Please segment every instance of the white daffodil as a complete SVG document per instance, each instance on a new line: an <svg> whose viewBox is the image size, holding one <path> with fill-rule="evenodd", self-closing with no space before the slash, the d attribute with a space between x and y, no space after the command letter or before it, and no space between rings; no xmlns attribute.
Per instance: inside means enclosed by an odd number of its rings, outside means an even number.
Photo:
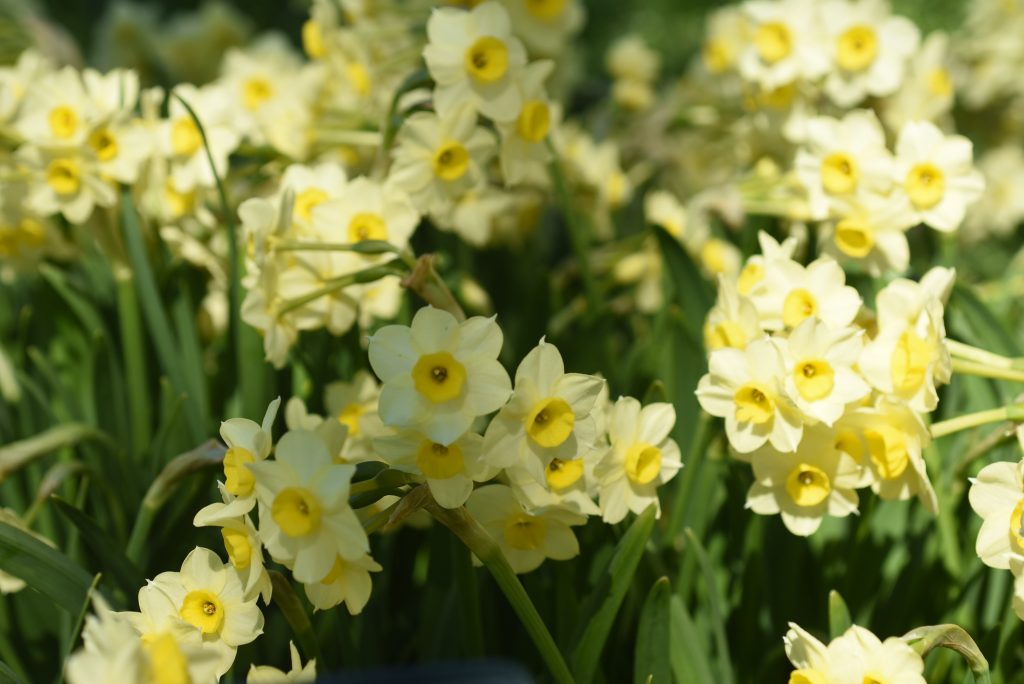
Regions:
<svg viewBox="0 0 1024 684"><path fill-rule="evenodd" d="M521 38L532 55L538 57L552 57L560 55L571 45L571 38L582 29L585 18L585 7L582 0L501 0L510 17L514 34Z"/></svg>
<svg viewBox="0 0 1024 684"><path fill-rule="evenodd" d="M505 468L518 463L531 470L536 481L545 481L547 466L555 459L564 462L573 461L590 449L597 438L596 426L590 413L604 383L603 379L578 373L565 373L563 360L557 348L543 340L525 356L516 371L515 388L508 402L491 422L486 431L483 449L487 460L497 468Z"/></svg>
<svg viewBox="0 0 1024 684"><path fill-rule="evenodd" d="M246 678L246 684L305 684L314 682L316 678L316 659L311 659L303 667L299 653L294 643L290 641L289 644L291 668L287 673L271 666L263 666L251 665Z"/></svg>
<svg viewBox="0 0 1024 684"><path fill-rule="evenodd" d="M184 560L180 572L165 572L158 575L141 591L157 591L162 593L182 618L200 631L204 642L216 649L220 657L217 675L222 675L231 667L237 647L255 640L263 631L264 618L256 603L256 597L246 598L241 580L233 568L224 565L218 556L208 549L197 547ZM160 597L152 596L153 601L158 601Z"/></svg>
<svg viewBox="0 0 1024 684"><path fill-rule="evenodd" d="M487 530L497 543L514 571L521 574L535 570L547 557L556 560L567 560L579 554L579 544L570 526L584 524L586 517L565 508L552 508L527 512L516 499L511 489L505 485L495 484L475 489L465 505L472 516Z"/></svg>
<svg viewBox="0 0 1024 684"><path fill-rule="evenodd" d="M378 414L379 386L372 374L364 370L358 370L350 381L337 381L328 384L324 391L324 405L328 416L332 417L347 428L347 435L341 456L348 462L358 462L375 459L372 444L372 439L387 432Z"/></svg>
<svg viewBox="0 0 1024 684"><path fill-rule="evenodd" d="M740 55L738 64L740 73L746 80L755 82L767 91L791 84L798 80L813 80L826 73L829 67L828 51L823 41L818 6L815 0L752 0L742 5L749 27L751 40Z"/></svg>
<svg viewBox="0 0 1024 684"><path fill-rule="evenodd" d="M968 239L979 239L988 235L1009 236L1020 223L1024 222L1024 193L1018 192L1018 188L1024 187L1024 149L1014 144L1006 144L988 149L978 162L978 167L985 179L985 192L968 214L963 226L963 236Z"/></svg>
<svg viewBox="0 0 1024 684"><path fill-rule="evenodd" d="M696 393L700 404L707 413L725 419L726 433L732 448L741 453L749 453L761 447L768 441L779 452L793 452L799 444L803 433L803 424L799 412L785 391L784 384L787 374L784 360L777 345L768 337L752 341L744 349L724 348L711 352L709 359L709 372L701 378Z"/></svg>
<svg viewBox="0 0 1024 684"><path fill-rule="evenodd" d="M941 31L935 31L928 36L912 59L904 81L898 90L885 100L882 110L882 116L889 129L899 131L907 122L924 120L937 123L951 111L954 100L954 87L951 70L952 63L949 36Z"/></svg>
<svg viewBox="0 0 1024 684"><path fill-rule="evenodd" d="M854 625L829 644L829 653L837 672L841 672L845 682L883 682L895 684L927 684L924 675L924 664L919 654L903 639L896 637L887 638L884 642L867 629Z"/></svg>
<svg viewBox="0 0 1024 684"><path fill-rule="evenodd" d="M938 403L937 386L948 382L953 371L945 340L944 309L943 304L952 286L956 273L950 269L936 267L924 276L919 284L902 278L893 281L877 295L878 334L865 345L859 365L862 374L869 383L881 392L897 397L916 411L925 412L933 410Z"/></svg>
<svg viewBox="0 0 1024 684"><path fill-rule="evenodd" d="M737 291L736 286L731 280L723 276L718 277L718 293L716 303L708 313L703 330L705 348L710 351L729 347L743 350L748 343L763 336L763 332L757 311L752 302Z"/></svg>
<svg viewBox="0 0 1024 684"><path fill-rule="evenodd" d="M600 514L600 510L594 502L597 490L594 474L595 461L607 446L603 443L574 460L564 461L557 458L551 460L545 468L543 480L538 480L533 469L521 463L517 463L504 470L504 476L516 497L527 511L557 507L573 510L584 516Z"/></svg>
<svg viewBox="0 0 1024 684"><path fill-rule="evenodd" d="M756 286L764 280L767 272L774 270L776 263L786 263L792 260L798 245L798 239L794 236L787 237L782 243L777 242L773 237L764 231L759 231L758 240L761 253L750 256L739 273L736 283L738 292L742 295L749 297Z"/></svg>
<svg viewBox="0 0 1024 684"><path fill-rule="evenodd" d="M408 193L421 213L433 213L444 215L451 209L452 202L465 193L481 185L484 180L483 167L494 153L495 148L493 135L477 125L475 112L468 106L441 115L425 112L419 112L410 116L399 130L394 149L394 162L388 179Z"/></svg>
<svg viewBox="0 0 1024 684"><path fill-rule="evenodd" d="M524 69L520 84L522 107L515 120L497 124L501 137L501 145L499 159L503 178L507 186L527 184L545 187L549 184L548 166L551 156L547 141L550 131L558 126L561 110L546 94L544 83L553 70L553 63L545 60L532 63Z"/></svg>
<svg viewBox="0 0 1024 684"><path fill-rule="evenodd" d="M687 231L688 224L687 209L671 192L660 190L648 192L644 199L644 217L648 223L662 227L678 240L683 241Z"/></svg>
<svg viewBox="0 0 1024 684"><path fill-rule="evenodd" d="M1024 557L1024 467L1024 461L1016 463L1006 462L992 463L983 468L976 477L971 479L969 498L972 509L984 519L976 541L976 552L985 564L995 568L1009 569L1012 557Z"/></svg>
<svg viewBox="0 0 1024 684"><path fill-rule="evenodd" d="M795 167L797 177L808 193L808 202L812 219L823 219L833 214L854 197L870 193L886 193L892 184L891 171L892 157L886 146L885 134L875 114L869 110L853 110L840 119L821 116L807 121L804 145L797 151Z"/></svg>
<svg viewBox="0 0 1024 684"><path fill-rule="evenodd" d="M905 500L916 496L933 515L938 509L938 502L929 478L923 456L923 449L930 441L930 434L919 415L902 403L896 403L881 396L873 406L853 409L843 421L843 425L859 433L866 447L867 461L872 477L871 487L881 498L889 500ZM855 436L848 433L840 436L843 441L841 445L852 451L857 451Z"/></svg>
<svg viewBox="0 0 1024 684"><path fill-rule="evenodd" d="M704 42L701 48L702 65L711 75L720 75L735 69L740 55L747 45L750 38L746 16L740 6L725 6L714 10L707 16Z"/></svg>
<svg viewBox="0 0 1024 684"><path fill-rule="evenodd" d="M436 109L443 114L467 106L492 120L504 122L514 120L524 104L518 85L527 58L525 48L518 38L512 35L508 12L497 1L488 1L478 5L468 12L452 8L435 9L427 22L428 43L423 51L424 59L435 83L434 100Z"/></svg>
<svg viewBox="0 0 1024 684"><path fill-rule="evenodd" d="M770 268L766 269L764 279L752 288L749 296L760 314L762 328L772 331L794 328L809 317L817 317L831 327L840 328L849 326L855 319L863 302L856 289L845 284L845 273L835 261L827 257L820 257L806 267L792 260L775 260Z"/></svg>
<svg viewBox="0 0 1024 684"><path fill-rule="evenodd" d="M419 223L420 215L405 192L393 184L382 184L360 176L353 180L333 199L318 205L312 212L314 226L319 237L330 242L357 243L369 240L384 241L403 249L407 247L409 239ZM376 261L387 256L360 255L363 261Z"/></svg>
<svg viewBox="0 0 1024 684"><path fill-rule="evenodd" d="M379 400L379 416L390 427L418 429L438 444L449 445L466 432L475 418L495 411L505 403L511 393L511 384L507 372L497 360L503 338L501 330L492 318L474 317L460 323L448 312L430 306L418 310L410 326L394 325L383 327L370 337L368 351L371 367L383 383Z"/></svg>
<svg viewBox="0 0 1024 684"><path fill-rule="evenodd" d="M49 149L70 150L83 144L100 114L94 103L87 95L79 72L70 65L46 74L26 88L20 115L14 124L14 128L20 136L33 145Z"/></svg>
<svg viewBox="0 0 1024 684"><path fill-rule="evenodd" d="M784 453L767 446L752 453L750 458L753 468L755 481L748 491L746 506L759 515L779 514L788 530L797 536L809 536L817 530L824 516L843 517L857 512L858 498L855 489L863 484L862 469L847 453L836 448L834 431L822 425L807 427L797 450L792 453Z"/></svg>
<svg viewBox="0 0 1024 684"><path fill-rule="evenodd" d="M926 121L909 122L900 130L895 149L896 157L892 167L893 179L900 196L914 212L916 220L940 231L948 232L956 230L963 221L967 208L982 195L985 185L983 175L973 166L973 145L967 138L957 135L946 136L936 125Z"/></svg>
<svg viewBox="0 0 1024 684"><path fill-rule="evenodd" d="M675 408L669 403L655 403L642 407L639 401L631 397L619 397L608 413L608 435L611 445L600 456L594 467L594 477L600 489L600 505L603 519L610 524L621 521L629 511L640 514L652 503L660 517L660 503L657 493L657 488L674 477L682 466L679 447L669 435L675 424Z"/></svg>
<svg viewBox="0 0 1024 684"><path fill-rule="evenodd" d="M339 555L335 558L334 564L327 576L316 582L308 582L303 585L306 596L317 610L327 610L344 602L350 615L357 615L362 612L371 595L372 583L370 572L378 572L383 569L367 552L354 558L345 558Z"/></svg>
<svg viewBox="0 0 1024 684"><path fill-rule="evenodd" d="M239 135L232 125L232 104L223 88L216 86L207 86L201 89L187 84L175 87L168 99L168 120L162 124L157 137L159 149L171 162L170 180L177 192L187 192L198 186L215 187L215 174L223 179L228 167L228 156L239 144ZM191 108L202 125L213 161L212 166L204 148L202 135L192 116L180 100L184 100Z"/></svg>
<svg viewBox="0 0 1024 684"><path fill-rule="evenodd" d="M25 202L26 207L38 216L50 216L60 213L72 224L81 225L89 219L96 206L109 207L115 203L117 196L114 186L103 178L98 160L91 150L84 147L53 149L24 145L18 149L16 156L27 166L32 179Z"/></svg>
<svg viewBox="0 0 1024 684"><path fill-rule="evenodd" d="M370 550L366 534L348 502L349 488L355 466L334 463L329 448L318 435L310 431L296 430L285 434L277 444L274 459L251 464L260 508L260 537L274 560L290 567L295 578L301 582L318 582L329 574L338 555L355 560Z"/></svg>
<svg viewBox="0 0 1024 684"><path fill-rule="evenodd" d="M910 253L906 231L917 223L913 213L898 197L873 194L857 198L850 204L837 208L838 218L823 225L819 243L823 254L842 262L856 262L874 277L889 271L904 272L909 265Z"/></svg>
<svg viewBox="0 0 1024 684"><path fill-rule="evenodd" d="M862 331L856 328L832 328L816 318L808 318L795 328L786 339L779 341L787 369L785 384L787 392L800 410L812 420L820 421L831 427L843 414L848 405L858 401L869 394L870 388L855 370L863 348Z"/></svg>
<svg viewBox="0 0 1024 684"><path fill-rule="evenodd" d="M313 239L317 238L333 241L347 241L336 234L328 234L314 228L314 209L327 202L338 199L345 190L348 183L347 175L343 166L334 162L323 162L314 166L291 164L283 172L277 194L270 198L270 204L275 207L279 207L286 192L291 191L293 198L291 220L288 229L294 232L298 238Z"/></svg>
<svg viewBox="0 0 1024 684"><path fill-rule="evenodd" d="M435 500L444 508L457 508L464 503L472 491L474 482L485 482L493 478L499 470L484 457L482 436L468 431L448 445L440 444L415 431L404 431L394 435L388 435L375 439L373 443L378 456L394 469L423 476Z"/></svg>
<svg viewBox="0 0 1024 684"><path fill-rule="evenodd" d="M222 484L218 483L224 503L210 503L195 514L192 524L197 527L218 527L230 562L242 580L246 597L261 594L265 605L269 605L272 593L272 584L264 562L263 549L258 532L247 515L251 507L251 503L243 499L238 499L231 495Z"/></svg>
<svg viewBox="0 0 1024 684"><path fill-rule="evenodd" d="M894 93L902 84L909 59L916 51L920 41L920 32L915 24L905 17L892 16L888 0L826 0L820 8L821 24L832 52L833 66L825 81L824 90L831 100L840 107L854 106L868 96L882 97Z"/></svg>
<svg viewBox="0 0 1024 684"><path fill-rule="evenodd" d="M228 448L225 454L223 463L225 479L224 489L237 500L245 502L247 506L239 515L245 514L255 506L255 478L247 466L268 457L273 446L272 429L281 401L279 396L269 404L261 425L246 418L233 418L221 423L220 434Z"/></svg>

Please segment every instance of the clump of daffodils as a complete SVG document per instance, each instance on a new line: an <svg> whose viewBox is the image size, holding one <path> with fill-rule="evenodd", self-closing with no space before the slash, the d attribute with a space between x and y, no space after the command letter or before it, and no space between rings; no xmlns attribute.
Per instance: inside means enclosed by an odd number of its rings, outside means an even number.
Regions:
<svg viewBox="0 0 1024 684"><path fill-rule="evenodd" d="M707 317L704 332L710 370L699 382L697 397L705 411L724 420L728 441L737 457L750 462L756 479L748 494L747 507L761 515L780 514L787 528L797 535L812 535L825 515L842 517L858 511L858 489L869 487L882 499L918 499L933 513L938 506L921 453L931 440L924 419L938 404L937 388L951 379L951 362L945 339L944 308L956 275L949 269L935 267L918 282L897 278L878 292L873 312L866 308L857 290L846 284L844 272L835 261L824 255L804 267L791 257L797 242L791 238L780 244L762 233L762 254L750 257L736 281L720 280L718 301Z"/></svg>

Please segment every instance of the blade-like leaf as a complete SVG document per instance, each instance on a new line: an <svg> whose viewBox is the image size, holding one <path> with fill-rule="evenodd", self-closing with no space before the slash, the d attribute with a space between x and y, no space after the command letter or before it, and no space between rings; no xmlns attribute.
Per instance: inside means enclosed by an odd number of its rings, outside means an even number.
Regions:
<svg viewBox="0 0 1024 684"><path fill-rule="evenodd" d="M844 600L837 590L832 590L829 594L829 615L830 637L834 639L840 636L847 631L852 624L851 616Z"/></svg>
<svg viewBox="0 0 1024 684"><path fill-rule="evenodd" d="M24 681L15 672L2 662L0 662L0 684L24 684Z"/></svg>
<svg viewBox="0 0 1024 684"><path fill-rule="evenodd" d="M673 595L670 600L670 622L672 647L669 653L673 672L677 684L683 684L691 682L716 682L709 662L707 649L703 645L696 627L679 596Z"/></svg>
<svg viewBox="0 0 1024 684"><path fill-rule="evenodd" d="M320 662L324 662L319 654L318 643L307 612L288 579L278 571L269 571L272 585L272 602L280 608L291 628L299 645L307 659L315 658Z"/></svg>
<svg viewBox="0 0 1024 684"><path fill-rule="evenodd" d="M90 426L76 423L67 423L52 428L31 437L0 447L0 482L9 474L19 469L36 458L40 458L61 448L72 445L87 439L102 440L113 446L112 441L101 432Z"/></svg>
<svg viewBox="0 0 1024 684"><path fill-rule="evenodd" d="M607 573L601 578L592 596L591 603L597 603L597 609L592 614L587 611L582 612L585 628L573 652L571 664L576 681L580 684L590 684L600 664L601 655L619 609L631 584L636 569L654 525L655 511L652 503L632 524L620 541L610 561Z"/></svg>
<svg viewBox="0 0 1024 684"><path fill-rule="evenodd" d="M671 684L672 668L670 661L670 653L672 649L672 639L670 623L670 610L671 588L668 578L663 577L656 581L646 599L640 615L634 664L634 684Z"/></svg>
<svg viewBox="0 0 1024 684"><path fill-rule="evenodd" d="M127 558L121 548L107 533L103 531L93 519L71 504L58 497L52 497L51 500L59 511L79 530L85 543L101 563L104 570L118 583L128 596L133 596L145 582L145 578L139 568Z"/></svg>
<svg viewBox="0 0 1024 684"><path fill-rule="evenodd" d="M728 644L725 634L725 618L722 608L713 566L703 545L691 529L687 528L686 533L689 544L695 552L705 580L708 609L714 634L719 665L720 675L717 681L727 684L731 684L735 679L732 668Z"/></svg>
<svg viewBox="0 0 1024 684"><path fill-rule="evenodd" d="M703 352L703 324L705 316L714 303L714 290L700 272L696 264L678 241L662 228L656 227L654 231L659 243L668 277L667 282L670 290L667 294L666 301L671 300L677 303L682 310L688 332Z"/></svg>
<svg viewBox="0 0 1024 684"><path fill-rule="evenodd" d="M93 578L65 555L25 532L0 521L0 569L25 581L28 586L47 596L63 609L72 615L77 615L86 599Z"/></svg>

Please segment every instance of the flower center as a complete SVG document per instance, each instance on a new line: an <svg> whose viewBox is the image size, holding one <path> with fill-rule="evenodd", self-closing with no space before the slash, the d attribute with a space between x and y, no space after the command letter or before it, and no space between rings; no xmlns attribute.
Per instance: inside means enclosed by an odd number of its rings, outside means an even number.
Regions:
<svg viewBox="0 0 1024 684"><path fill-rule="evenodd" d="M46 181L55 192L60 195L72 195L77 193L81 186L81 172L77 163L69 159L54 159L47 168Z"/></svg>
<svg viewBox="0 0 1024 684"><path fill-rule="evenodd" d="M513 548L521 550L534 550L542 547L546 534L546 524L543 518L521 513L508 518L504 527L504 535L506 543Z"/></svg>
<svg viewBox="0 0 1024 684"><path fill-rule="evenodd" d="M661 450L655 446L643 442L632 445L627 452L625 462L626 473L630 480L636 484L642 485L651 482L659 475L662 458Z"/></svg>
<svg viewBox="0 0 1024 684"><path fill-rule="evenodd" d="M841 152L834 152L823 159L821 165L821 176L824 189L829 193L835 195L843 195L851 193L856 189L859 179L859 170L854 160L848 155Z"/></svg>
<svg viewBox="0 0 1024 684"><path fill-rule="evenodd" d="M272 518L286 535L293 537L301 537L311 534L319 528L321 515L321 508L317 499L309 490L299 487L286 487L279 492L272 503Z"/></svg>
<svg viewBox="0 0 1024 684"><path fill-rule="evenodd" d="M831 491L831 484L828 475L821 469L809 464L799 463L789 474L786 481L786 490L791 499L799 506L815 506L825 500Z"/></svg>
<svg viewBox="0 0 1024 684"><path fill-rule="evenodd" d="M466 70L472 78L481 83L488 84L499 80L505 75L508 69L508 49L504 42L494 36L485 36L476 40L465 53L465 66Z"/></svg>
<svg viewBox="0 0 1024 684"><path fill-rule="evenodd" d="M457 142L452 141L444 144L434 154L432 164L435 175L446 181L452 182L459 179L468 171L470 158L464 146Z"/></svg>
<svg viewBox="0 0 1024 684"><path fill-rule="evenodd" d="M874 233L870 225L857 219L847 217L838 222L833 237L834 242L840 251L851 257L858 258L864 258L870 253L875 244Z"/></svg>
<svg viewBox="0 0 1024 684"><path fill-rule="evenodd" d="M535 18L545 21L550 21L558 17L563 13L567 0L525 0L526 10Z"/></svg>
<svg viewBox="0 0 1024 684"><path fill-rule="evenodd" d="M525 420L526 432L535 443L544 448L554 448L565 442L572 433L575 421L575 415L570 405L562 399L557 397L552 397L538 402L527 415Z"/></svg>
<svg viewBox="0 0 1024 684"><path fill-rule="evenodd" d="M267 79L260 77L251 77L243 83L243 102L246 108L252 111L257 109L273 96L274 92L273 88Z"/></svg>
<svg viewBox="0 0 1024 684"><path fill-rule="evenodd" d="M705 330L705 335L709 349L714 350L728 347L733 348L742 349L746 347L748 341L747 336L742 327L733 321L722 321L715 324L708 323Z"/></svg>
<svg viewBox="0 0 1024 684"><path fill-rule="evenodd" d="M784 301L783 308L783 322L787 327L794 328L807 318L816 314L818 309L815 297L807 289L797 288L789 292Z"/></svg>
<svg viewBox="0 0 1024 684"><path fill-rule="evenodd" d="M517 121L517 131L524 140L533 143L541 142L547 136L550 126L550 110L545 102L538 100L532 100L525 103Z"/></svg>
<svg viewBox="0 0 1024 684"><path fill-rule="evenodd" d="M365 408L362 404L356 403L351 403L344 407L337 417L338 422L348 427L348 437L358 437L360 433L360 418L365 412Z"/></svg>
<svg viewBox="0 0 1024 684"><path fill-rule="evenodd" d="M861 440L853 430L847 429L840 429L836 434L834 444L835 449L845 453L852 457L858 463L862 462L863 455L863 444Z"/></svg>
<svg viewBox="0 0 1024 684"><path fill-rule="evenodd" d="M928 90L934 95L941 97L947 97L953 93L953 84L948 70L940 67L932 70L927 77Z"/></svg>
<svg viewBox="0 0 1024 684"><path fill-rule="evenodd" d="M753 289L764 277L764 270L761 264L754 262L750 262L744 266L740 273L737 283L737 288L740 294L747 296Z"/></svg>
<svg viewBox="0 0 1024 684"><path fill-rule="evenodd" d="M574 484L582 477L584 468L582 459L564 460L555 458L545 467L545 478L548 485L552 490L559 491L564 490L570 487Z"/></svg>
<svg viewBox="0 0 1024 684"><path fill-rule="evenodd" d="M52 132L57 137L63 139L68 139L75 135L79 126L79 118L76 112L70 106L62 105L52 109L49 116L49 121Z"/></svg>
<svg viewBox="0 0 1024 684"><path fill-rule="evenodd" d="M117 156L119 151L119 147L116 139L109 129L98 129L91 134L88 141L89 145L95 152L100 161L109 161Z"/></svg>
<svg viewBox="0 0 1024 684"><path fill-rule="evenodd" d="M904 439L900 431L888 425L881 425L874 429L865 430L864 435L871 459L883 479L889 480L898 478L906 469L909 463L909 456Z"/></svg>
<svg viewBox="0 0 1024 684"><path fill-rule="evenodd" d="M920 337L912 330L908 328L901 336L892 354L891 365L894 388L900 395L914 395L925 380L929 363L932 355L927 342Z"/></svg>
<svg viewBox="0 0 1024 684"><path fill-rule="evenodd" d="M386 241L388 237L386 225L383 219L378 214L367 212L361 212L354 215L351 219L348 228L348 235L349 241L354 243L369 240L379 240Z"/></svg>
<svg viewBox="0 0 1024 684"><path fill-rule="evenodd" d="M412 374L416 390L424 397L430 401L436 403L450 401L459 397L463 391L466 379L465 367L448 352L438 352L420 356L413 369Z"/></svg>
<svg viewBox="0 0 1024 684"><path fill-rule="evenodd" d="M763 424L772 418L774 413L774 402L767 391L757 383L750 383L741 387L734 395L734 401L736 405L736 419L740 422L751 422L757 424Z"/></svg>
<svg viewBox="0 0 1024 684"><path fill-rule="evenodd" d="M462 450L457 444L443 445L427 440L422 442L417 451L416 464L425 477L429 479L447 479L464 472L464 460Z"/></svg>
<svg viewBox="0 0 1024 684"><path fill-rule="evenodd" d="M253 474L246 466L256 460L253 454L245 448L239 447L231 447L226 452L224 458L225 487L229 493L239 497L245 497L251 495L254 489L255 479Z"/></svg>
<svg viewBox="0 0 1024 684"><path fill-rule="evenodd" d="M324 190L316 187L309 187L302 191L295 197L293 210L295 215L300 217L307 222L312 219L312 210L321 203L327 200L328 196Z"/></svg>
<svg viewBox="0 0 1024 684"><path fill-rule="evenodd" d="M241 571L247 569L251 563L252 547L249 537L245 532L229 528L222 528L221 532L225 548L228 554L230 562L236 569Z"/></svg>
<svg viewBox="0 0 1024 684"><path fill-rule="evenodd" d="M806 359L797 364L794 369L793 375L798 392L803 399L810 402L825 398L831 393L834 385L834 370L828 362L822 359Z"/></svg>
<svg viewBox="0 0 1024 684"><path fill-rule="evenodd" d="M848 71L862 71L872 64L877 54L878 47L876 34L872 28L862 25L857 25L846 30L839 38L837 54L837 62L841 69Z"/></svg>
<svg viewBox="0 0 1024 684"><path fill-rule="evenodd" d="M795 671L790 674L789 684L828 684L829 680L820 670L808 668L804 668Z"/></svg>
<svg viewBox="0 0 1024 684"><path fill-rule="evenodd" d="M909 171L905 181L905 189L913 205L920 210L926 210L938 204L944 196L945 188L945 180L943 172L931 163L923 162L915 165Z"/></svg>
<svg viewBox="0 0 1024 684"><path fill-rule="evenodd" d="M195 590L188 593L185 597L179 612L180 616L187 622L200 629L203 634L217 634L221 631L224 621L223 604L215 593L205 590Z"/></svg>
<svg viewBox="0 0 1024 684"><path fill-rule="evenodd" d="M1011 547L1019 554L1024 553L1024 530L1022 530L1022 524L1024 524L1024 498L1022 498L1012 511L1010 519L1010 535Z"/></svg>
<svg viewBox="0 0 1024 684"><path fill-rule="evenodd" d="M171 142L172 150L175 155L185 157L192 156L202 146L202 138L194 121L189 117L185 116L178 119L172 124L171 133Z"/></svg>
<svg viewBox="0 0 1024 684"><path fill-rule="evenodd" d="M191 678L188 669L188 662L172 633L165 632L158 634L145 634L141 639L142 646L149 657L150 684L190 684Z"/></svg>
<svg viewBox="0 0 1024 684"><path fill-rule="evenodd" d="M767 22L758 27L754 37L754 44L762 60L768 63L773 64L789 56L792 50L792 38L789 28L781 22Z"/></svg>

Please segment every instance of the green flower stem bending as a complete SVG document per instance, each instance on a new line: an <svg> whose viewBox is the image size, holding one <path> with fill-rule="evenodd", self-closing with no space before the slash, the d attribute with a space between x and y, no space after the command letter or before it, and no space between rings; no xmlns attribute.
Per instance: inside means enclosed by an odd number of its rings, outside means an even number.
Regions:
<svg viewBox="0 0 1024 684"><path fill-rule="evenodd" d="M483 527L462 507L455 509L444 509L430 497L426 497L423 506L433 517L451 530L488 569L503 592L539 651L557 684L573 684L574 680L567 665L552 636L516 575L501 551L499 546Z"/></svg>
<svg viewBox="0 0 1024 684"><path fill-rule="evenodd" d="M324 286L299 297L287 301L278 309L277 316L281 316L321 297L333 294L351 285L376 281L381 278L390 275L402 276L406 273L399 268L404 262L398 258L382 265L372 267L350 274L327 280Z"/></svg>
<svg viewBox="0 0 1024 684"><path fill-rule="evenodd" d="M965 360L977 362L992 367L1006 369L1024 369L1024 359L1014 359L947 338L946 345L948 350L953 357Z"/></svg>
<svg viewBox="0 0 1024 684"><path fill-rule="evenodd" d="M1019 422L1024 421L1024 403L1019 403L960 416L932 424L930 430L932 437L936 439L956 432L991 423L1003 421L1010 421Z"/></svg>
<svg viewBox="0 0 1024 684"><path fill-rule="evenodd" d="M402 280L402 286L414 292L430 305L444 310L450 313L460 322L466 320L466 315L451 291L434 267L435 260L433 255L427 254L419 257L414 263L410 274Z"/></svg>

